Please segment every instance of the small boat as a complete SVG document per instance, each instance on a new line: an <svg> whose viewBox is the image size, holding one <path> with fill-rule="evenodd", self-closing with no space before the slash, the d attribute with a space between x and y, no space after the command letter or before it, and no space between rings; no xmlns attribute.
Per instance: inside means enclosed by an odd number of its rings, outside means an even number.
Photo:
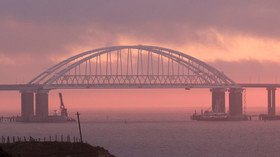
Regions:
<svg viewBox="0 0 280 157"><path fill-rule="evenodd" d="M201 115L200 113L200 115L195 112L191 117L192 120L205 121L226 121L230 118L229 117L227 113L221 113L210 111L205 111L204 113L203 111Z"/></svg>

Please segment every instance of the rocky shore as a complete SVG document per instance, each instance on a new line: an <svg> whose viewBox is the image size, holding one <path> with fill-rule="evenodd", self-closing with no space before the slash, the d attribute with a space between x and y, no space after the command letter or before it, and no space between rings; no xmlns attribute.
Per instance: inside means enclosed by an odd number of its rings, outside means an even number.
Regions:
<svg viewBox="0 0 280 157"><path fill-rule="evenodd" d="M20 142L12 143L0 144L0 157L114 157L116 156L110 154L107 150L101 147L95 147L85 143L60 142L39 142L34 141L30 142Z"/></svg>

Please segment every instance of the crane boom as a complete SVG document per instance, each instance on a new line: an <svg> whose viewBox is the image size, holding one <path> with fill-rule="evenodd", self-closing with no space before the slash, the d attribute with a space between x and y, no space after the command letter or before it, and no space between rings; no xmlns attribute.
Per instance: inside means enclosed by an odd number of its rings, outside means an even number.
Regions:
<svg viewBox="0 0 280 157"><path fill-rule="evenodd" d="M60 103L61 116L69 117L68 116L67 109L66 109L64 104L63 101L62 93L59 93L60 101L61 105Z"/></svg>
<svg viewBox="0 0 280 157"><path fill-rule="evenodd" d="M63 97L62 98L62 93L59 93L60 101L60 108L64 108Z"/></svg>

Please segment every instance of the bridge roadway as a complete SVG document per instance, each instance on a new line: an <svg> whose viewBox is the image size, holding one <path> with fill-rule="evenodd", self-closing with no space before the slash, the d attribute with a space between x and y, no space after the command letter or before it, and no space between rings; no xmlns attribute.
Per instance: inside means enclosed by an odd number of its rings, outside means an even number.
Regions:
<svg viewBox="0 0 280 157"><path fill-rule="evenodd" d="M10 91L17 90L15 91L30 90L34 90L40 88L40 86L36 85L20 84L3 84L1 85L0 86L0 90L6 91Z"/></svg>
<svg viewBox="0 0 280 157"><path fill-rule="evenodd" d="M244 88L280 88L280 84L276 84L264 83L240 83L237 85L239 85Z"/></svg>
<svg viewBox="0 0 280 157"><path fill-rule="evenodd" d="M15 91L30 90L36 90L41 88L41 86L39 85L22 84L3 84L1 85L0 83L0 92L1 90L3 91L7 91L12 90L10 91L17 90ZM280 88L280 84L263 83L239 83L238 85L244 88Z"/></svg>

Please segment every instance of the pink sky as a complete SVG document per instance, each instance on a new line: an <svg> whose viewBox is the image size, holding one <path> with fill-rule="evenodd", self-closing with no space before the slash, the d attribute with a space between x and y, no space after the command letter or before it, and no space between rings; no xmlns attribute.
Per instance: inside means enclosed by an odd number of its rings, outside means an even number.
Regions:
<svg viewBox="0 0 280 157"><path fill-rule="evenodd" d="M280 61L280 33L279 29L280 23L280 2L276 0L268 1L257 0L253 2L249 0L226 1L220 0L207 1L185 0L168 1L164 0L146 0L135 2L127 0L113 1L96 0L92 1L63 1L38 2L34 0L12 1L1 1L0 10L0 70L1 74L0 83L5 84L25 83L47 68L73 55L84 51L107 46L118 45L154 45L178 50L206 62L220 70L237 82L257 83L261 82L280 83ZM208 89L186 91L182 89L167 90L75 90L63 91L69 108L77 109L124 108L164 108L177 107L181 108L190 107L194 109L207 108L210 104L210 93ZM246 107L248 111L253 111L256 106L266 109L266 89L248 89L246 93ZM0 92L0 111L19 112L20 97L18 92ZM50 93L50 110L58 107L57 90Z"/></svg>

